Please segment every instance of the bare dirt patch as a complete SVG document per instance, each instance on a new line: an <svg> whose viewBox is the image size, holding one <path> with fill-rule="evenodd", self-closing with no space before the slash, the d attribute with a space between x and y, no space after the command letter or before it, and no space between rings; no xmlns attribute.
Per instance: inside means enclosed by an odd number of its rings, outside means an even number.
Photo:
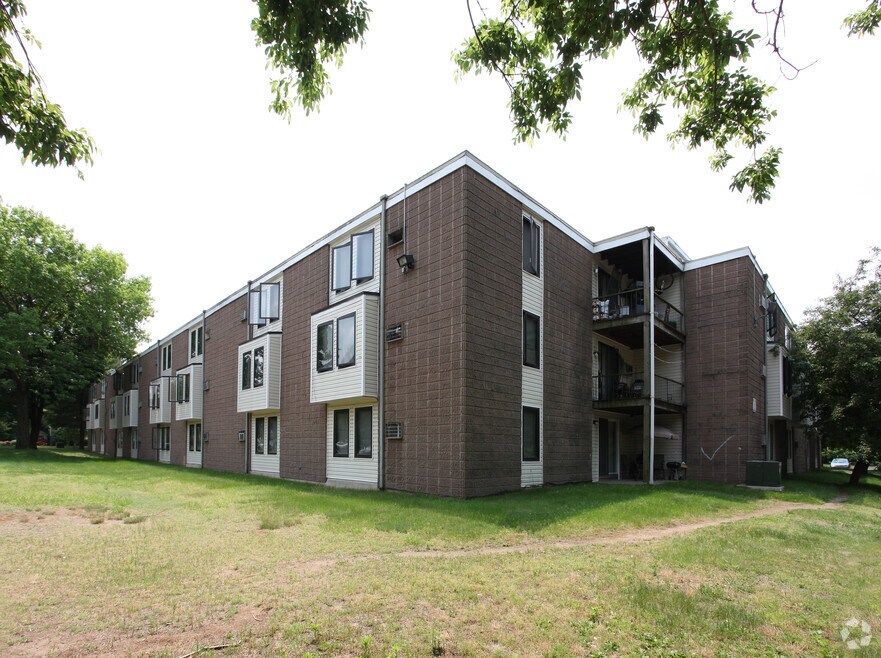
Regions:
<svg viewBox="0 0 881 658"><path fill-rule="evenodd" d="M240 606L235 615L230 619L216 619L197 628L181 632L170 629L158 629L156 633L143 635L124 635L114 630L83 633L67 633L56 630L46 630L27 634L27 642L5 648L5 655L12 657L25 656L57 656L61 658L71 658L85 656L106 658L124 656L147 656L158 653L169 654L175 656L200 655L199 649L223 645L236 646L244 633L254 629L265 616L265 611L251 606Z"/></svg>

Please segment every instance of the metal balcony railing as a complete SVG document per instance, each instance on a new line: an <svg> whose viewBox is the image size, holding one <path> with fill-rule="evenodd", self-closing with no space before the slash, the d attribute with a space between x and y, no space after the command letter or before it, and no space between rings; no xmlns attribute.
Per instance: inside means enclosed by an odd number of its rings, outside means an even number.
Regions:
<svg viewBox="0 0 881 658"><path fill-rule="evenodd" d="M609 375L598 375L593 377L593 401L610 401L637 400L647 398L649 393L643 372ZM656 374L655 379L655 397L656 401L683 406L685 404L684 387L682 383Z"/></svg>
<svg viewBox="0 0 881 658"><path fill-rule="evenodd" d="M645 303L645 288L637 288L595 298L592 300L593 316L594 321L614 320L644 315L647 311ZM684 314L677 308L655 293L655 314L656 318L674 330L684 333Z"/></svg>

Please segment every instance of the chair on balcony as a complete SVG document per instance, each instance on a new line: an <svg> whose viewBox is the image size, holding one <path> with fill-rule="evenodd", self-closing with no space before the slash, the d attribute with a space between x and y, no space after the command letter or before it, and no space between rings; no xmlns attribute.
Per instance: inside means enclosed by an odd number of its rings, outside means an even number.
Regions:
<svg viewBox="0 0 881 658"><path fill-rule="evenodd" d="M615 391L615 395L616 399L623 399L629 397L630 393L629 387L627 383L623 381L619 381L616 385Z"/></svg>
<svg viewBox="0 0 881 658"><path fill-rule="evenodd" d="M630 389L630 396L633 398L642 398L644 390L644 380L640 379L635 379Z"/></svg>

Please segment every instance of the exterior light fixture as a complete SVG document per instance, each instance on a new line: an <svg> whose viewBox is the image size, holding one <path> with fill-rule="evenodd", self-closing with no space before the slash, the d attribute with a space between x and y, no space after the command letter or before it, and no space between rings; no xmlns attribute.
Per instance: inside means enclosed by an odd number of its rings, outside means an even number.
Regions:
<svg viewBox="0 0 881 658"><path fill-rule="evenodd" d="M414 257L410 254L403 254L397 258L397 263L401 270L403 274L414 267Z"/></svg>

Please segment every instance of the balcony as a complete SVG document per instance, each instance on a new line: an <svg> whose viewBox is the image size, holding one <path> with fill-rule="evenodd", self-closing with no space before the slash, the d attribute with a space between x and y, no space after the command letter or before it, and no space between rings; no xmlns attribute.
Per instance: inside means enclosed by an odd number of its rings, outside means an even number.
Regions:
<svg viewBox="0 0 881 658"><path fill-rule="evenodd" d="M592 302L594 326L594 330L633 349L640 349L643 344L643 319L647 312L645 301L646 290L642 287L594 298ZM685 340L685 328L684 313L655 293L654 298L655 308L654 319L656 344L663 345L682 344Z"/></svg>
<svg viewBox="0 0 881 658"><path fill-rule="evenodd" d="M645 382L645 377L642 372L613 375L599 375L593 377L593 408L598 409L616 411L632 415L641 414L650 394ZM685 408L684 387L682 383L657 375L655 375L655 410L679 413Z"/></svg>

